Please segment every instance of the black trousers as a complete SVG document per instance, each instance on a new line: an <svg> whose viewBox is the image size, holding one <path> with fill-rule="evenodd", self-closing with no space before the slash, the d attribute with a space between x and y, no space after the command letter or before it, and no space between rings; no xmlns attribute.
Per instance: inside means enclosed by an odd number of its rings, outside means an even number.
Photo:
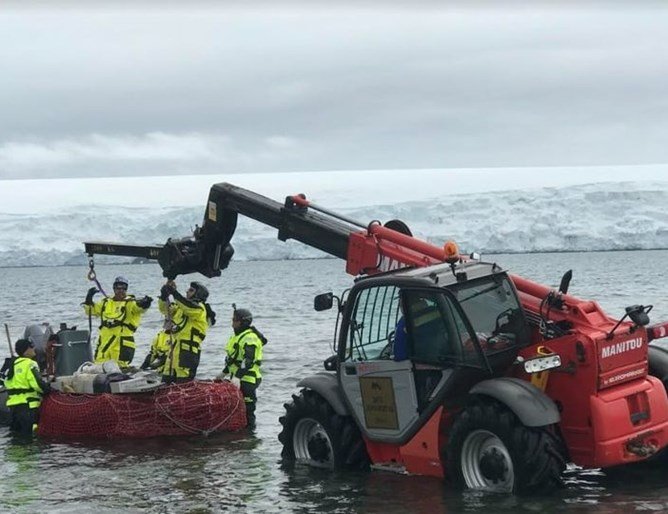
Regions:
<svg viewBox="0 0 668 514"><path fill-rule="evenodd" d="M26 404L20 404L22 405L10 406L11 416L10 430L21 435L33 435L33 425L38 423L38 418L39 408L31 408Z"/></svg>
<svg viewBox="0 0 668 514"><path fill-rule="evenodd" d="M255 393L261 382L261 379L258 379L255 384L243 381L241 381L240 385L246 407L247 427L250 428L254 428L256 424L256 419L255 414L257 397Z"/></svg>

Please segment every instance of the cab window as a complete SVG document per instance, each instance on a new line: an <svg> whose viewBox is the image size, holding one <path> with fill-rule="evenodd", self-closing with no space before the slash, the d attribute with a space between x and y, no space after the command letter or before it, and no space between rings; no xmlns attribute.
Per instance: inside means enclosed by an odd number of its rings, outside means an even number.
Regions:
<svg viewBox="0 0 668 514"><path fill-rule="evenodd" d="M476 364L480 362L478 352L459 312L445 295L439 292L429 291L408 291L405 296L408 307L407 311L411 358L418 362L440 366L450 365L462 363Z"/></svg>
<svg viewBox="0 0 668 514"><path fill-rule="evenodd" d="M356 297L354 310L350 323L348 340L349 344L345 360L363 361L391 357L391 343L396 325L400 318L399 295L399 289L394 286L381 286L364 289Z"/></svg>
<svg viewBox="0 0 668 514"><path fill-rule="evenodd" d="M349 329L346 360L364 361L379 359L392 359L396 361L410 359L415 362L442 367L458 364L481 365L480 353L459 311L442 291L413 289L400 290L396 285L365 288L357 295Z"/></svg>
<svg viewBox="0 0 668 514"><path fill-rule="evenodd" d="M486 355L490 355L508 350L513 351L529 343L529 334L525 324L522 310L517 297L508 278L504 276L496 276L492 278L463 284L453 291L463 310L469 319Z"/></svg>

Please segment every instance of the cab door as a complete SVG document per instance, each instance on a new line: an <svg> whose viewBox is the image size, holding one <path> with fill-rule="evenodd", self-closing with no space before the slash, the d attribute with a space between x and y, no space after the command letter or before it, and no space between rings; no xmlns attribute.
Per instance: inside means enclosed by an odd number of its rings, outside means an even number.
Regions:
<svg viewBox="0 0 668 514"><path fill-rule="evenodd" d="M382 285L365 288L352 299L354 303L345 338L345 352L341 361L339 377L342 389L354 416L367 438L387 442L404 442L422 421L420 416L430 401L444 385L456 362L459 345L451 346L452 332L456 324L447 320L452 311L445 306L446 298L439 290L400 290L395 286ZM396 348L401 338L407 347L404 352ZM405 333L396 332L405 329Z"/></svg>

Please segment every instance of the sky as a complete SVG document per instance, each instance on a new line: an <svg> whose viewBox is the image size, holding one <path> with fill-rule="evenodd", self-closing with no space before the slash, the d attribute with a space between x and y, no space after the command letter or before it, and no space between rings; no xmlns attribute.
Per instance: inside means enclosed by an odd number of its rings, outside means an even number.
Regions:
<svg viewBox="0 0 668 514"><path fill-rule="evenodd" d="M365 170L635 165L668 163L668 2L628 2L435 2L317 2L109 2L4 0L0 8L0 179L22 179Z"/></svg>

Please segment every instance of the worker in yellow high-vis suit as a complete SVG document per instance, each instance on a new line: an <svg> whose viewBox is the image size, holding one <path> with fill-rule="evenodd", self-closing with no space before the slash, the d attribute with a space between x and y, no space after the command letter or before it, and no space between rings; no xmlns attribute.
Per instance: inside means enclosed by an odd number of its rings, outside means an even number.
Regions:
<svg viewBox="0 0 668 514"><path fill-rule="evenodd" d="M234 309L232 323L234 333L229 339L226 346L226 357L225 366L221 373L215 378L224 379L228 378L241 389L246 407L247 425L251 429L255 428L256 420L255 414L257 398L256 392L262 380L261 368L263 356L263 347L267 342L265 336L252 325L253 316L249 310L244 308L237 308L233 303Z"/></svg>
<svg viewBox="0 0 668 514"><path fill-rule="evenodd" d="M168 353L162 372L162 378L164 383L180 383L189 381L194 379L199 365L201 352L201 345L205 337L209 326L215 324L215 313L206 302L209 295L207 288L199 282L191 282L185 296L179 293L174 282L170 280L162 287L158 303L160 311L174 324L171 330L171 347ZM174 299L168 304L170 295Z"/></svg>
<svg viewBox="0 0 668 514"><path fill-rule="evenodd" d="M176 327L170 319L165 319L162 329L157 333L152 342L150 349L141 366L142 370L150 369L155 370L158 374L162 375L164 370L165 364L171 350L174 337L172 332Z"/></svg>
<svg viewBox="0 0 668 514"><path fill-rule="evenodd" d="M8 396L6 404L11 413L11 430L23 435L31 435L36 427L39 419L39 408L43 395L50 391L50 385L42 379L35 357L36 355L33 343L26 339L19 339L15 344L15 351L17 355L10 366L4 383Z"/></svg>
<svg viewBox="0 0 668 514"><path fill-rule="evenodd" d="M142 316L151 305L152 298L147 296L137 300L133 295L127 295L128 281L125 277L120 276L115 279L113 284L114 296L105 298L98 302L93 302L93 296L98 290L94 288L89 289L84 305L84 310L87 315L101 318L99 333L94 360L97 364L109 360L117 362L120 367L128 367L133 359L136 347L134 338L134 334L140 323Z"/></svg>

